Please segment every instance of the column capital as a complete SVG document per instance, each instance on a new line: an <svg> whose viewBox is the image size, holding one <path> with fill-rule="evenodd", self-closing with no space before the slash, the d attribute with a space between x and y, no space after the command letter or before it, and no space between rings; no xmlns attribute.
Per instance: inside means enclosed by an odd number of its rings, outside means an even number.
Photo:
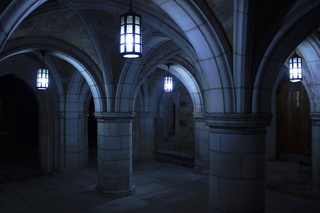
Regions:
<svg viewBox="0 0 320 213"><path fill-rule="evenodd" d="M145 118L156 118L157 116L157 112L139 112L139 116Z"/></svg>
<svg viewBox="0 0 320 213"><path fill-rule="evenodd" d="M134 112L128 112L124 113L118 112L113 113L111 112L96 112L95 114L95 118L96 118L98 122L113 123L119 123L123 122L127 123L128 122L132 122L134 118L136 113Z"/></svg>
<svg viewBox="0 0 320 213"><path fill-rule="evenodd" d="M204 117L205 119L205 113L201 112L193 112L193 116L195 120L195 121L202 122L200 121L205 121Z"/></svg>
<svg viewBox="0 0 320 213"><path fill-rule="evenodd" d="M60 119L66 118L65 117L65 112L63 111L59 111L56 113L56 117Z"/></svg>
<svg viewBox="0 0 320 213"><path fill-rule="evenodd" d="M214 129L218 129L231 132L236 133L235 131L238 131L240 133L261 132L265 132L267 127L271 125L272 116L274 115L270 114L226 114L210 113L206 113L205 116L206 125Z"/></svg>
<svg viewBox="0 0 320 213"><path fill-rule="evenodd" d="M320 126L320 113L310 113L311 120L312 122L312 126Z"/></svg>

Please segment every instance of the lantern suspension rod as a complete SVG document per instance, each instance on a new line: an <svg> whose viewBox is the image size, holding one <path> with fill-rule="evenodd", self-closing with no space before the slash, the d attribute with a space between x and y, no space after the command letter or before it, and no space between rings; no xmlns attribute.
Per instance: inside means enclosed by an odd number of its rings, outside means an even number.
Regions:
<svg viewBox="0 0 320 213"><path fill-rule="evenodd" d="M42 50L39 52L41 52L43 57L42 64L43 66L44 64L44 60L45 54L48 52L46 50Z"/></svg>
<svg viewBox="0 0 320 213"><path fill-rule="evenodd" d="M168 63L166 64L168 68L168 73L171 65L171 64L172 63Z"/></svg>
<svg viewBox="0 0 320 213"><path fill-rule="evenodd" d="M130 10L132 10L132 0L130 0Z"/></svg>

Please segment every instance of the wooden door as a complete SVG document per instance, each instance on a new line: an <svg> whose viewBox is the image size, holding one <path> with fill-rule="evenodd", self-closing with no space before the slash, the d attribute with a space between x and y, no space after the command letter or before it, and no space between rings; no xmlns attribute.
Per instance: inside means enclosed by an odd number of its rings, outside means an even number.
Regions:
<svg viewBox="0 0 320 213"><path fill-rule="evenodd" d="M277 109L276 113L277 125L277 158L281 160L295 161L299 162L301 161L306 162L310 161L311 151L311 138L310 111L309 100L306 92L301 82L293 83L289 82L285 79L283 79L278 88L276 96L276 103Z"/></svg>

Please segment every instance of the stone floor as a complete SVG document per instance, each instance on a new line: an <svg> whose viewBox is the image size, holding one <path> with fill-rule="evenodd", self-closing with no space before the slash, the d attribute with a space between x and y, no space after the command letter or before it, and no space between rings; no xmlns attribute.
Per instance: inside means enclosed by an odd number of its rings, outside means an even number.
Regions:
<svg viewBox="0 0 320 213"><path fill-rule="evenodd" d="M209 193L208 186L208 177L195 174L189 169L159 162L139 162L134 164L133 168L133 180L136 186L136 190L133 196L118 199L104 198L100 198L94 193L94 189L97 183L97 171L96 166L93 162L86 170L61 174L57 173L41 173L37 175L35 171L25 171L24 176L16 172L16 174L11 174L12 179L0 184L0 213L13 213L17 212L26 213L44 213L48 212L65 213L86 213L114 212L131 213L135 212L144 213L148 212L157 213L168 212L172 213L177 212L185 213L190 212L208 212L208 197ZM320 202L311 199L304 199L288 194L267 190L266 193L266 213L320 213Z"/></svg>

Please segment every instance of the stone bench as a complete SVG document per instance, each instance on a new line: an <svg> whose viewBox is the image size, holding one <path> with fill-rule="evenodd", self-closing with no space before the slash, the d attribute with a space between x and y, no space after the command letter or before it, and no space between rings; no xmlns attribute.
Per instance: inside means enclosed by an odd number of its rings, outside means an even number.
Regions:
<svg viewBox="0 0 320 213"><path fill-rule="evenodd" d="M195 156L192 154L175 151L160 149L154 149L153 155L154 153L155 157L155 160L163 162L190 168L193 168L195 165Z"/></svg>

